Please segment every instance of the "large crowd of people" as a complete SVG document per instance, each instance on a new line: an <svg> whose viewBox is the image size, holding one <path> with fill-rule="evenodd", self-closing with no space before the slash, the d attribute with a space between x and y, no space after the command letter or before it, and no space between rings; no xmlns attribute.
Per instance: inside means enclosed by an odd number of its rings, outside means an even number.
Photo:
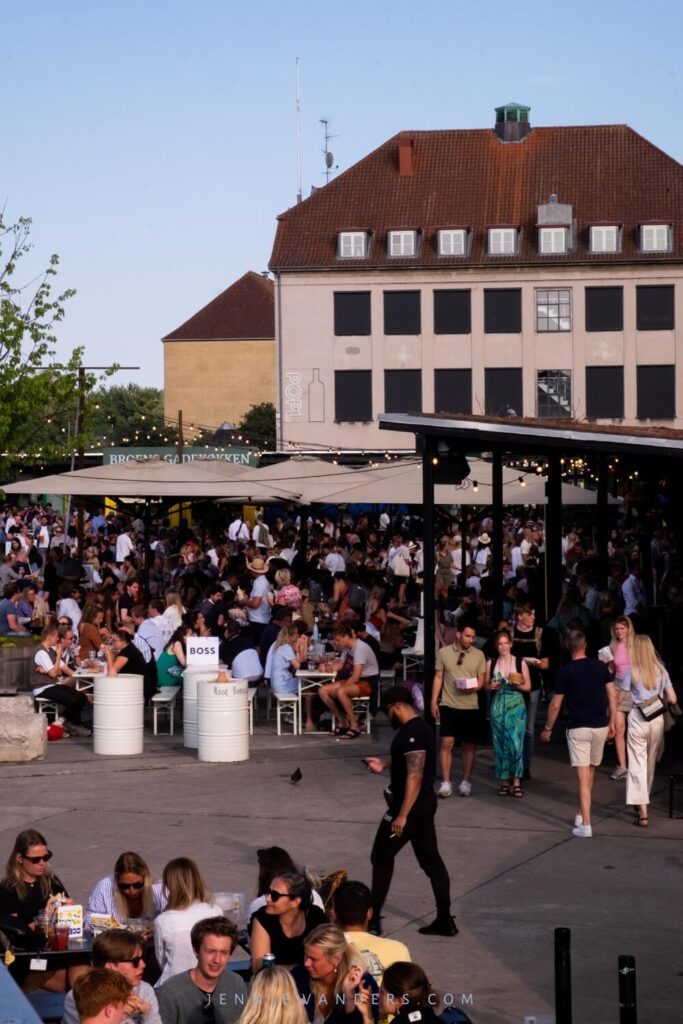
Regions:
<svg viewBox="0 0 683 1024"><path fill-rule="evenodd" d="M357 741L361 730L352 699L369 696L371 715L384 710L397 732L391 752L389 806L372 845L372 886L348 880L324 903L308 878L286 855L263 869L248 931L255 982L240 1006L241 978L225 969L238 935L213 902L196 864L184 856L168 863L157 881L137 853L123 853L90 895L85 920L103 914L116 923L144 921L147 926L128 940L106 929L93 947L93 979L116 971L128 986L125 999L103 987L125 1015L149 1024L194 1021L194 1004L208 994L215 1021L280 1021L311 1020L367 1024L400 996L399 1021L434 1019L428 978L400 945L381 938L381 912L398 852L409 842L432 885L438 917L421 932L455 936L448 875L438 850L434 819L438 798L477 796L476 751L490 742L499 796L522 800L532 776L536 739L549 743L558 720L566 724L569 760L576 773L577 801L570 827L577 839L592 837L591 796L595 772L611 739L616 754L611 779L625 785L624 800L639 828L647 828L655 766L677 706L673 681L681 672L677 632L683 604L683 585L673 540L663 528L652 537L643 579L642 538L624 522L609 537L607 579L590 530L576 527L563 536L564 591L557 609L546 609L543 573L546 552L541 521L507 515L500 538L489 519L442 517L435 543L436 667L428 710L439 725L438 745L422 716L425 684L415 670L407 685L381 693L380 674L401 666L401 651L415 642L424 579L422 521L406 513L350 516L259 516L252 527L235 511L226 527L163 526L147 537L142 522L95 510L86 520L84 549L79 552L77 524L44 505L26 509L5 508L0 516L0 540L6 551L0 571L0 637L38 636L32 690L57 702L65 732L77 736L89 732L89 698L73 687L74 667L100 660L110 674L134 672L143 676L147 700L160 687L182 685L188 636L217 636L221 661L253 687L266 681L274 693L297 692L300 665L322 665L334 679L305 701L305 731L327 731L345 741ZM0 912L18 915L28 925L64 888L49 868L50 853L42 836L30 831L19 836L0 890ZM94 982L66 976L51 980L56 987L73 985L64 1020L99 1020L102 1010ZM503 546L502 617L495 617L492 545ZM304 1000L264 1016L263 1002L296 991ZM157 972L152 992L140 972L151 958ZM379 774L386 765L375 757L366 759L368 769Z"/></svg>

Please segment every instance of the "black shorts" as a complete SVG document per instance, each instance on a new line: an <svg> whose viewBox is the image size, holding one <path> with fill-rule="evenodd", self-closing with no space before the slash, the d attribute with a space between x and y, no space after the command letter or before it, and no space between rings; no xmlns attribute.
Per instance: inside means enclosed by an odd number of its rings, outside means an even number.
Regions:
<svg viewBox="0 0 683 1024"><path fill-rule="evenodd" d="M440 710L440 737L445 738L453 738L462 743L480 743L482 738L482 717L480 709L466 710L455 709L441 705Z"/></svg>

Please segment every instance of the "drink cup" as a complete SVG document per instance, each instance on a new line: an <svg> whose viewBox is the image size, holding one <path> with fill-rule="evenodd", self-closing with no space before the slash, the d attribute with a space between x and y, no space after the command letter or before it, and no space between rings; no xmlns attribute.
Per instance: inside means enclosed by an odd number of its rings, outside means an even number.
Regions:
<svg viewBox="0 0 683 1024"><path fill-rule="evenodd" d="M60 951L68 950L69 940L69 933L70 929L68 923L56 922L54 929L54 949Z"/></svg>
<svg viewBox="0 0 683 1024"><path fill-rule="evenodd" d="M511 685L515 686L519 686L523 685L524 681L523 675L519 673L513 672L508 676L508 681Z"/></svg>

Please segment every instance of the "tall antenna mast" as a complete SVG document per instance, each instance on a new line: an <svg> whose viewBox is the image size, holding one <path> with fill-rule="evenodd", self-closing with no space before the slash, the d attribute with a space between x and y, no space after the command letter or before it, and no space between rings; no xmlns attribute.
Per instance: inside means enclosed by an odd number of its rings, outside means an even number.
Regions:
<svg viewBox="0 0 683 1024"><path fill-rule="evenodd" d="M300 90L300 62L298 56L296 59L296 142L297 164L297 204L302 203L302 186L301 163L301 113Z"/></svg>
<svg viewBox="0 0 683 1024"><path fill-rule="evenodd" d="M323 151L325 158L325 170L324 172L327 184L334 169L338 169L338 165L334 166L334 155L329 149L329 142L334 138L339 136L329 134L330 118L320 118L319 123L324 127L324 147Z"/></svg>

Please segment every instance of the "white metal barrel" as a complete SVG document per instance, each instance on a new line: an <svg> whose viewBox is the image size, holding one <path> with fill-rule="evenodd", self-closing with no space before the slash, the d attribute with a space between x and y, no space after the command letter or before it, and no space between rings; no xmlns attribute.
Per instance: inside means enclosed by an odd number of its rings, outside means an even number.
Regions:
<svg viewBox="0 0 683 1024"><path fill-rule="evenodd" d="M220 671L225 671L229 677L229 672L223 664L212 666L189 666L185 668L183 675L183 745L188 748L196 749L198 745L197 716L197 685L200 680L214 680Z"/></svg>
<svg viewBox="0 0 683 1024"><path fill-rule="evenodd" d="M215 679L211 681L198 681L198 756L200 761L215 762L234 762L247 760L249 756L248 680L236 679L220 682Z"/></svg>
<svg viewBox="0 0 683 1024"><path fill-rule="evenodd" d="M99 674L94 677L94 701L93 712L94 754L130 756L143 753L144 698L142 675L132 674L107 675Z"/></svg>

